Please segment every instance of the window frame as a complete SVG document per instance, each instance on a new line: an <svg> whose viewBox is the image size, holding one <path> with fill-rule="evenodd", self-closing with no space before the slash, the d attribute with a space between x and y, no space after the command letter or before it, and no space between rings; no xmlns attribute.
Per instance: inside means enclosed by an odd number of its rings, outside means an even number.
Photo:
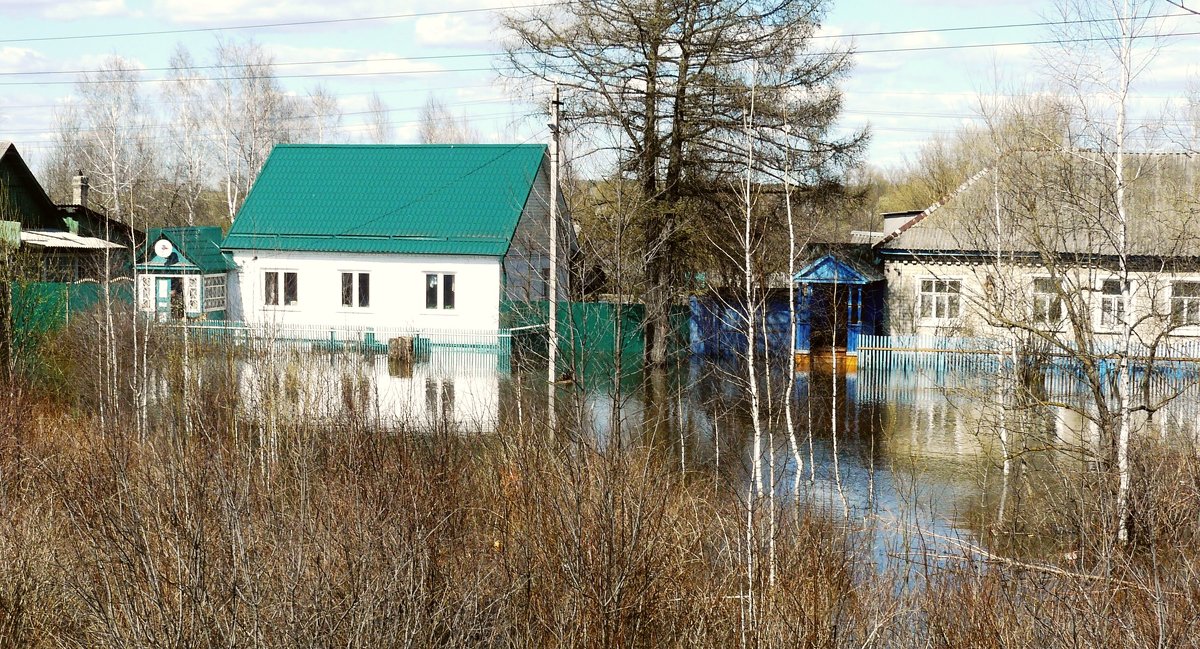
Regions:
<svg viewBox="0 0 1200 649"><path fill-rule="evenodd" d="M344 310L363 311L371 308L370 288L371 288L370 272L361 270L341 270L339 274L339 300L340 308ZM366 295L362 292L366 286ZM347 279L351 280L347 287Z"/></svg>
<svg viewBox="0 0 1200 649"><path fill-rule="evenodd" d="M293 309L299 307L298 271L294 269L284 269L272 268L262 270L263 275L264 307L275 309ZM288 282L290 278L291 286L292 300L288 302ZM271 275L275 276L274 281L269 280Z"/></svg>
<svg viewBox="0 0 1200 649"><path fill-rule="evenodd" d="M451 313L457 311L457 288L456 271L426 271L422 274L423 282L425 311L429 313ZM435 292L436 304L431 307L430 292L431 288ZM430 277L435 277L436 281L430 285ZM447 296L451 298L449 302L451 306L446 306Z"/></svg>
<svg viewBox="0 0 1200 649"><path fill-rule="evenodd" d="M1097 328L1102 331L1116 331L1124 326L1124 321L1127 316L1127 310L1128 302L1126 298L1133 290L1127 286L1125 292L1121 291L1121 278L1109 278L1101 281L1098 291L1099 299ZM1114 286L1117 292L1109 292L1109 288Z"/></svg>
<svg viewBox="0 0 1200 649"><path fill-rule="evenodd" d="M208 275L204 275L202 280L203 290L203 311L207 312L225 311L227 302L227 288L228 282L226 274L212 274Z"/></svg>
<svg viewBox="0 0 1200 649"><path fill-rule="evenodd" d="M957 320L962 317L962 278L931 277L918 277L917 290L917 312L919 319L927 321L946 322ZM956 290L949 290L952 285Z"/></svg>
<svg viewBox="0 0 1200 649"><path fill-rule="evenodd" d="M1032 324L1050 327L1056 330L1061 329L1067 318L1066 298L1062 279L1049 276L1036 276L1032 278L1030 295L1032 300L1030 317ZM1058 286L1049 292L1039 290L1039 282L1052 282ZM1053 311L1056 307L1058 312L1057 319L1052 319Z"/></svg>
<svg viewBox="0 0 1200 649"><path fill-rule="evenodd" d="M1200 325L1200 279L1195 280L1180 280L1171 282L1170 307L1170 323L1172 327L1194 327ZM1177 287L1181 285L1192 285L1196 287L1194 295L1177 295ZM1184 306L1183 317L1180 317L1180 305Z"/></svg>

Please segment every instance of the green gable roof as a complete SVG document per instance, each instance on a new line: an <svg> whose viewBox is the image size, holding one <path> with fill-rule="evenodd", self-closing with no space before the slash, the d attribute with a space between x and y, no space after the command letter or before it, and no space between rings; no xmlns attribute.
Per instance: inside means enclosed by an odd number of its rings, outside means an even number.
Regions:
<svg viewBox="0 0 1200 649"><path fill-rule="evenodd" d="M545 145L279 145L274 148L224 241L223 248L295 251L504 256L546 153Z"/></svg>
<svg viewBox="0 0 1200 649"><path fill-rule="evenodd" d="M150 229L147 233L146 245L142 257L145 263L139 264L138 268L147 270L169 268L194 268L205 274L222 273L236 268L231 259L222 252L220 247L222 235L220 227L179 227L173 228ZM156 242L164 238L170 241L175 248L175 252L170 259L162 259L153 254L153 247Z"/></svg>

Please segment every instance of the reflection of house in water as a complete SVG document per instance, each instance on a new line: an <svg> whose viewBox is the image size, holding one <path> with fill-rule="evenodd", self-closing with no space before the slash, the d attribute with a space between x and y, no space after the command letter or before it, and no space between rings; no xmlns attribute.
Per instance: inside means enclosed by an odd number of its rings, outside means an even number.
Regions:
<svg viewBox="0 0 1200 649"><path fill-rule="evenodd" d="M385 355L323 354L281 348L273 354L244 361L241 367L240 385L247 412L260 417L273 417L299 424L314 421L355 421L388 430L414 429L418 430L445 429L462 432L491 432L499 422L500 382L506 370L507 359L496 353L436 347L425 360L402 366L389 362Z"/></svg>

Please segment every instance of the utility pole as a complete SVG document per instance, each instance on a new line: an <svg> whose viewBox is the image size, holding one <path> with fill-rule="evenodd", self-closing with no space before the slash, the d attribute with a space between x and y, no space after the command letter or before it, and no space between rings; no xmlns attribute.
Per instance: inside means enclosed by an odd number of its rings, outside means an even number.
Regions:
<svg viewBox="0 0 1200 649"><path fill-rule="evenodd" d="M550 109L551 115L549 153L550 158L549 229L549 272L547 296L548 308L548 419L551 430L556 429L556 396L558 336L557 331L557 299L558 295L557 258L559 217L558 212L559 132L559 87L555 83Z"/></svg>

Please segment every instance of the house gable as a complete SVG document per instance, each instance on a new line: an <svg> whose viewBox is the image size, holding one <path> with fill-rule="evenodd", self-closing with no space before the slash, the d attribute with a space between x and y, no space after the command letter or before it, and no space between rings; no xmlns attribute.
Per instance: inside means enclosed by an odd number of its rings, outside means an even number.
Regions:
<svg viewBox="0 0 1200 649"><path fill-rule="evenodd" d="M858 285L863 285L881 281L885 278L875 269L863 267L847 259L840 259L829 253L812 262L794 275L793 280L799 283L831 283Z"/></svg>
<svg viewBox="0 0 1200 649"><path fill-rule="evenodd" d="M20 221L22 229L33 230L62 230L66 228L55 206L31 172L14 145L9 142L0 142L0 220L9 221Z"/></svg>

